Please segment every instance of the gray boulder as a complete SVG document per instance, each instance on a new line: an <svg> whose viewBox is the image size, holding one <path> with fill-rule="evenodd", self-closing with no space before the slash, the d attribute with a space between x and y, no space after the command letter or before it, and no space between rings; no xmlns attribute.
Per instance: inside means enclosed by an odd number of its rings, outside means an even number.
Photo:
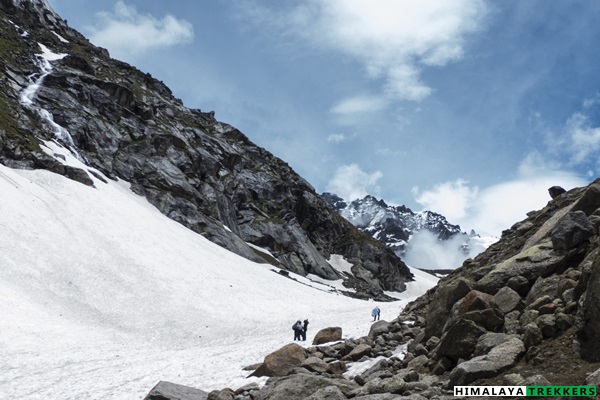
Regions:
<svg viewBox="0 0 600 400"><path fill-rule="evenodd" d="M509 287L502 287L493 297L494 301L503 313L506 314L516 309L521 308L521 304L522 300L520 295L515 291Z"/></svg>
<svg viewBox="0 0 600 400"><path fill-rule="evenodd" d="M346 400L347 398L337 386L329 386L318 390L305 400Z"/></svg>
<svg viewBox="0 0 600 400"><path fill-rule="evenodd" d="M584 211L573 211L568 213L562 218L558 222L552 232L551 236L553 248L558 251L567 251L589 240L589 238L596 234L593 226L588 219Z"/></svg>
<svg viewBox="0 0 600 400"><path fill-rule="evenodd" d="M446 357L455 361L461 358L468 358L473 352L480 336L487 332L486 330L471 320L460 319L448 329L448 331L441 337L439 345L435 351L438 357Z"/></svg>
<svg viewBox="0 0 600 400"><path fill-rule="evenodd" d="M515 338L503 343L492 349L488 354L474 358L457 365L455 369L451 372L449 386L466 385L478 379L493 377L515 365L525 352L525 347L522 341L518 338Z"/></svg>
<svg viewBox="0 0 600 400"><path fill-rule="evenodd" d="M351 351L348 355L343 358L346 359L350 359L355 361L359 360L363 357L366 356L370 356L372 353L372 347L367 344L359 344L358 346Z"/></svg>
<svg viewBox="0 0 600 400"><path fill-rule="evenodd" d="M566 192L567 191L563 188L559 186L553 186L549 188L548 191L552 199L554 199L560 195Z"/></svg>
<svg viewBox="0 0 600 400"><path fill-rule="evenodd" d="M320 390L334 386L339 389L342 394L347 397L359 387L357 383L343 378L328 378L323 376L299 373L301 374L292 374L284 377L270 378L268 384L259 391L252 392L254 400L306 400Z"/></svg>
<svg viewBox="0 0 600 400"><path fill-rule="evenodd" d="M315 336L313 340L313 345L318 345L326 343L338 341L342 339L342 327L329 327L320 330Z"/></svg>
<svg viewBox="0 0 600 400"><path fill-rule="evenodd" d="M250 375L258 377L263 376L273 377L286 375L293 369L300 366L305 362L307 358L305 349L301 346L295 343L291 343L266 356L262 365Z"/></svg>
<svg viewBox="0 0 600 400"><path fill-rule="evenodd" d="M369 331L368 336L369 337L373 339L384 334L389 333L391 324L383 319L372 324Z"/></svg>
<svg viewBox="0 0 600 400"><path fill-rule="evenodd" d="M472 290L464 297L454 304L451 311L451 319L449 323L459 318L473 321L488 330L494 331L500 328L504 322L504 315L495 303L493 296L476 290Z"/></svg>
<svg viewBox="0 0 600 400"><path fill-rule="evenodd" d="M595 362L600 361L600 294L600 254L596 256L592 266L582 311L584 324L580 334L581 350L581 355L584 359Z"/></svg>
<svg viewBox="0 0 600 400"><path fill-rule="evenodd" d="M160 381L155 385L144 399L145 400L207 400L209 393L203 391L198 389L165 381Z"/></svg>
<svg viewBox="0 0 600 400"><path fill-rule="evenodd" d="M480 337L476 345L473 353L475 356L479 356L487 354L495 347L509 340L515 336L502 333L490 333L485 334Z"/></svg>

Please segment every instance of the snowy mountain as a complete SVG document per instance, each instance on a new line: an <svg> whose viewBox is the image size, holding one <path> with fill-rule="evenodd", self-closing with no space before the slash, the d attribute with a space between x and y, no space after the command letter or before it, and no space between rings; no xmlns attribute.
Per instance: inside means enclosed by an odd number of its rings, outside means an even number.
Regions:
<svg viewBox="0 0 600 400"><path fill-rule="evenodd" d="M323 193L322 196L329 205L347 220L362 231L385 244L410 265L431 269L444 268L457 268L466 258L473 257L489 246L490 240L486 238L482 239L473 230L468 234L461 231L460 226L449 223L443 215L430 211L414 212L406 206L391 206L382 201L370 195L348 202L333 193Z"/></svg>
<svg viewBox="0 0 600 400"><path fill-rule="evenodd" d="M215 119L214 113L185 107L163 83L127 64L111 58L107 50L95 46L52 11L45 0L1 0L0 5L0 78L4 84L0 96L0 163L12 168L42 169L62 175L85 185L97 187L96 181L129 181L134 192L143 196L166 216L227 249L250 260L265 263L302 275L314 274L331 281L342 278L351 295L363 298L386 299L384 291L402 291L412 276L405 264L391 251L379 242L362 233L330 209L309 183L293 171L288 164L253 143L239 130ZM341 274L326 261L334 254L344 256L353 267ZM67 163L64 156L53 150L56 146L66 150L82 163L78 166Z"/></svg>

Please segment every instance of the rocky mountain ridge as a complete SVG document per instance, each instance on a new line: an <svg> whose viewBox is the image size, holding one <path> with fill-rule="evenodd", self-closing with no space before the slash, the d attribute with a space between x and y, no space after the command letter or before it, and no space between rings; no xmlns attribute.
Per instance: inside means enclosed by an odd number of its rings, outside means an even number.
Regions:
<svg viewBox="0 0 600 400"><path fill-rule="evenodd" d="M457 235L464 236L466 247L468 244L468 235L462 232L459 225L450 224L443 215L431 211L415 212L405 206L390 206L383 201L370 195L348 202L333 193L323 193L322 197L341 215L359 229L385 244L400 256L405 253L407 244L413 234L422 230L426 230L432 233L440 240L446 240Z"/></svg>
<svg viewBox="0 0 600 400"><path fill-rule="evenodd" d="M412 278L409 270L396 255L380 243L363 234L329 208L308 182L296 174L286 163L254 144L240 131L215 119L214 113L186 108L165 84L127 64L110 58L107 50L95 46L52 11L45 0L0 0L0 71L4 89L0 95L0 163L13 168L43 168L88 185L93 184L89 174L105 179L119 179L130 182L133 191L144 196L164 214L227 249L258 262L266 262L301 275L314 274L327 279L343 279L350 295L364 298L389 299L383 291L404 291L404 283ZM73 167L49 150L49 141L67 148L90 168L86 170ZM351 274L336 270L327 260L334 254L341 255L353 265Z"/></svg>

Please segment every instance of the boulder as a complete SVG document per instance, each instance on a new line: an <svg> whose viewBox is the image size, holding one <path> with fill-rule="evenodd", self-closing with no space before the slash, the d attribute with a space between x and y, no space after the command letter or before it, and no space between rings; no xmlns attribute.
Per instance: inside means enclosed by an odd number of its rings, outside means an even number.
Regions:
<svg viewBox="0 0 600 400"><path fill-rule="evenodd" d="M552 384L544 376L540 374L536 374L525 379L521 382L520 381L519 386L549 386Z"/></svg>
<svg viewBox="0 0 600 400"><path fill-rule="evenodd" d="M305 400L346 400L347 398L338 387L334 386L329 386L318 390Z"/></svg>
<svg viewBox="0 0 600 400"><path fill-rule="evenodd" d="M523 340L525 347L528 349L533 346L540 344L543 340L543 335L541 329L533 322L528 324L524 327L524 331Z"/></svg>
<svg viewBox="0 0 600 400"><path fill-rule="evenodd" d="M448 283L438 286L428 307L427 314L426 337L434 336L441 337L442 330L448 319L449 313L455 302L462 298L471 291L471 282L463 278L459 278Z"/></svg>
<svg viewBox="0 0 600 400"><path fill-rule="evenodd" d="M439 345L435 351L438 357L446 357L455 361L461 358L468 358L473 352L480 336L487 332L486 330L471 320L460 319L450 327L440 340Z"/></svg>
<svg viewBox="0 0 600 400"><path fill-rule="evenodd" d="M309 357L303 362L301 366L306 369L313 372L321 373L326 372L328 367L327 363L320 359L316 357Z"/></svg>
<svg viewBox="0 0 600 400"><path fill-rule="evenodd" d="M198 389L165 381L159 381L143 400L207 400L209 393L203 391Z"/></svg>
<svg viewBox="0 0 600 400"><path fill-rule="evenodd" d="M345 357L354 361L360 360L362 357L366 356L370 356L372 353L372 347L367 344L360 344L355 348Z"/></svg>
<svg viewBox="0 0 600 400"><path fill-rule="evenodd" d="M473 355L478 356L488 354L490 350L499 345L509 340L514 337L514 336L503 333L493 333L489 332L491 333L486 333L480 337L477 343Z"/></svg>
<svg viewBox="0 0 600 400"><path fill-rule="evenodd" d="M235 396L235 392L232 389L228 388L224 388L226 389L219 390L215 390L209 393L207 400L234 400Z"/></svg>
<svg viewBox="0 0 600 400"><path fill-rule="evenodd" d="M475 290L472 290L464 297L454 304L451 311L451 321L460 318L473 321L488 330L495 331L503 325L504 321L504 316L496 304L492 295Z"/></svg>
<svg viewBox="0 0 600 400"><path fill-rule="evenodd" d="M258 377L263 376L274 377L287 375L293 368L301 366L305 362L307 358L305 349L301 346L295 343L291 343L266 356L262 365L250 375Z"/></svg>
<svg viewBox="0 0 600 400"><path fill-rule="evenodd" d="M512 289L516 292L521 296L525 296L528 292L530 287L529 280L523 276L517 275L518 276L513 276L509 278L506 286Z"/></svg>
<svg viewBox="0 0 600 400"><path fill-rule="evenodd" d="M536 319L535 323L541 331L544 338L550 338L555 337L559 330L556 324L556 319L554 315L546 314L545 315L541 315Z"/></svg>
<svg viewBox="0 0 600 400"><path fill-rule="evenodd" d="M548 191L552 199L554 199L560 195L566 192L567 191L563 188L559 186L553 186L549 188Z"/></svg>
<svg viewBox="0 0 600 400"><path fill-rule="evenodd" d="M585 381L585 385L596 386L600 386L600 369L598 369L587 376Z"/></svg>
<svg viewBox="0 0 600 400"><path fill-rule="evenodd" d="M329 327L320 330L316 335L313 340L313 345L318 345L331 342L338 341L342 339L342 327Z"/></svg>
<svg viewBox="0 0 600 400"><path fill-rule="evenodd" d="M509 287L503 287L494 295L493 299L501 311L506 314L518 308L521 308L522 302L521 296L515 291Z"/></svg>
<svg viewBox="0 0 600 400"><path fill-rule="evenodd" d="M524 277L528 282L533 282L539 277L545 277L551 275L564 266L564 255L557 254L552 246L550 242L545 242L532 246L513 256L499 263L485 275L475 283L475 289L488 293L496 293L503 287L508 285L509 280L515 277L521 281ZM514 290L523 295L521 291L514 287L510 287Z"/></svg>
<svg viewBox="0 0 600 400"><path fill-rule="evenodd" d="M587 241L596 233L593 226L588 219L584 211L573 211L568 213L558 221L552 232L551 237L553 248L558 251L567 251Z"/></svg>
<svg viewBox="0 0 600 400"><path fill-rule="evenodd" d="M581 357L587 360L596 362L600 360L600 307L598 306L600 303L600 255L597 255L591 267L591 272L589 278L582 312L584 325L581 331L579 339L581 343Z"/></svg>
<svg viewBox="0 0 600 400"><path fill-rule="evenodd" d="M320 390L334 386L347 398L353 391L359 388L358 383L342 378L330 378L318 375L299 373L301 374L293 374L283 377L271 378L268 385L264 386L260 391L253 392L253 399L258 400L306 400ZM325 393L332 393L328 391Z"/></svg>
<svg viewBox="0 0 600 400"><path fill-rule="evenodd" d="M373 339L374 339L379 336L390 332L390 323L384 320L380 320L372 324L369 331L368 336L369 337Z"/></svg>
<svg viewBox="0 0 600 400"><path fill-rule="evenodd" d="M457 365L450 375L449 386L466 385L478 379L488 378L493 377L515 365L525 352L525 347L522 341L518 338L514 338L501 344L494 348L486 355L476 357Z"/></svg>
<svg viewBox="0 0 600 400"><path fill-rule="evenodd" d="M587 217L594 213L600 206L600 184L596 182L589 186L581 197L573 207L571 211L582 211Z"/></svg>

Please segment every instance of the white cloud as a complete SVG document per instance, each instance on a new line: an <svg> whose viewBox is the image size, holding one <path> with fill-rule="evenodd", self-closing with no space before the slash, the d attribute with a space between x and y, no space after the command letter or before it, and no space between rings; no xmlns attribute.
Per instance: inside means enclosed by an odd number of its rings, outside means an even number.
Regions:
<svg viewBox="0 0 600 400"><path fill-rule="evenodd" d="M380 0L376 3L366 0L340 0L316 1L296 8L293 19L296 31L320 46L339 51L361 62L372 79L384 79L385 92L394 99L422 101L433 90L420 80L420 69L429 66L442 66L459 59L463 56L466 36L478 30L486 13L486 3L482 0L468 0L448 1L426 0L415 2L400 2L393 0Z"/></svg>
<svg viewBox="0 0 600 400"><path fill-rule="evenodd" d="M421 230L414 234L408 243L405 254L402 258L405 263L413 267L433 269L453 269L459 267L466 258L474 257L486 248L473 241L469 242L469 251L466 255L462 248L469 238L463 235L457 235L447 240L439 240L436 234L426 230Z"/></svg>
<svg viewBox="0 0 600 400"><path fill-rule="evenodd" d="M136 56L152 50L191 42L194 36L192 24L185 20L178 19L171 15L166 15L160 19L148 14L140 14L134 6L130 6L122 1L117 1L113 12L103 12L98 14L99 20L95 27L87 27L91 34L90 40L95 44L107 48L114 58L129 60Z"/></svg>
<svg viewBox="0 0 600 400"><path fill-rule="evenodd" d="M385 108L388 102L384 98L369 96L357 96L348 98L341 101L330 109L330 113L341 115L376 112Z"/></svg>
<svg viewBox="0 0 600 400"><path fill-rule="evenodd" d="M345 141L349 139L348 138L346 135L337 133L338 134L332 134L328 136L327 141L329 142L336 143L340 143Z"/></svg>
<svg viewBox="0 0 600 400"><path fill-rule="evenodd" d="M600 148L600 127L593 127L588 117L580 113L575 113L567 120L566 127L567 141L571 157L571 162L574 164L580 164L588 160L593 154L594 158Z"/></svg>
<svg viewBox="0 0 600 400"><path fill-rule="evenodd" d="M412 189L416 201L427 209L442 214L450 221L455 221L465 217L466 211L477 197L479 191L478 187L469 188L467 180L457 179L456 181L437 184L432 189L421 192L419 188Z"/></svg>
<svg viewBox="0 0 600 400"><path fill-rule="evenodd" d="M365 172L356 164L349 165L345 165L337 169L334 176L327 185L326 190L339 196L346 200L350 201L364 197L368 194L374 194L378 193L380 189L376 182L384 175L379 171L370 174Z"/></svg>
<svg viewBox="0 0 600 400"><path fill-rule="evenodd" d="M417 201L427 209L440 213L446 217L450 223L459 224L463 231L474 229L482 235L499 237L502 231L509 228L515 223L525 219L527 212L542 209L551 199L546 189L556 185L560 186L567 190L577 187L585 186L589 183L574 174L561 171L547 171L543 174L523 176L518 178L485 188L469 187L467 182L459 179L453 182L448 182L436 185L433 189L419 193L418 189L414 191Z"/></svg>

